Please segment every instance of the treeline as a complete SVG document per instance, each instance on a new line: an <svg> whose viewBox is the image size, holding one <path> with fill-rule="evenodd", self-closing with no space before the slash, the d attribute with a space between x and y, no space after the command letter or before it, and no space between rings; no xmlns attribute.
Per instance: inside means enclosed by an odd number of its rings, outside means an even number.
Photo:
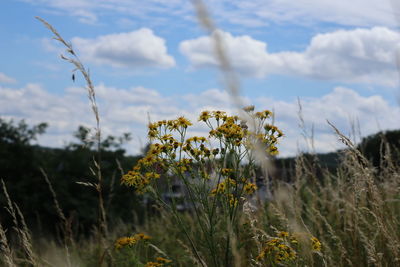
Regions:
<svg viewBox="0 0 400 267"><path fill-rule="evenodd" d="M94 160L96 154L94 142L90 140L90 135L88 130L81 125L74 134L76 141L69 144L62 148L49 148L31 144L39 135L44 133L47 127L45 123L30 127L23 121L18 122L8 121L0 118L0 177L4 182L11 200L19 206L30 229L36 234L53 235L59 231L60 219L57 214L54 200L45 176L47 176L53 188L62 209L72 228L74 233L85 235L90 233L92 226L97 225L98 213L98 197L95 189L81 183L96 183L96 178L91 170L95 169ZM103 194L108 220L111 224L121 221L128 222L136 220L141 220L142 206L132 189L120 185L121 174L131 168L140 157L128 156L122 145L130 139L129 133L119 137L109 136L105 138L101 144L101 165L103 177ZM7 199L2 189L0 195L0 216L3 227L10 229L13 224L12 219L5 208Z"/></svg>
<svg viewBox="0 0 400 267"><path fill-rule="evenodd" d="M391 164L400 165L400 130L393 130L389 131L382 131L372 135L363 138L359 144L355 144L355 149L361 152L364 157L371 162L374 167L376 172L379 172L387 167L385 164ZM316 177L322 177L321 172L327 170L333 173L335 173L342 160L347 148L345 149L328 153L312 154L308 153L302 155L302 157L297 157L279 158L275 160L275 174L277 178L288 182L292 182L292 177L295 177L295 171L296 160L302 160L304 164L312 165L312 169L316 172Z"/></svg>
<svg viewBox="0 0 400 267"><path fill-rule="evenodd" d="M95 189L84 185L84 183L96 183L96 178L92 171L95 167L94 160L96 153L96 143L91 140L89 131L81 125L74 134L75 141L62 148L49 148L31 144L39 135L44 133L47 127L45 123L30 127L23 121L17 122L0 119L0 177L4 182L12 201L20 207L29 227L35 234L50 235L57 234L60 228L60 219L56 211L53 197L45 177L50 181L62 209L72 227L73 232L79 235L88 235L98 220L98 197ZM120 185L121 174L132 168L141 156L128 156L122 145L130 140L130 134L125 134L119 137L108 136L101 142L101 165L103 176L103 194L108 221L110 226L119 222L130 223L142 223L145 210L140 199L131 188ZM383 157L391 157L393 162L400 163L400 130L378 133L364 138L357 148L372 161L378 172L381 166ZM317 172L323 169L335 172L340 160L341 155L344 151L333 152L333 153L310 155L304 155L303 160L307 158L307 164L314 164ZM276 169L275 176L279 179L290 182L295 172L295 161L299 158L277 158L275 162ZM6 197L2 189L0 196L0 217L3 227L9 229L13 225L11 217L5 208L7 204Z"/></svg>

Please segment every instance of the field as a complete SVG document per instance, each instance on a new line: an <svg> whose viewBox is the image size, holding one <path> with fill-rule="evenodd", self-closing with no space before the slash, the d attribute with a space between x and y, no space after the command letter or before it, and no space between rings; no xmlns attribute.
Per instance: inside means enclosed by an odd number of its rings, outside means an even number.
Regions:
<svg viewBox="0 0 400 267"><path fill-rule="evenodd" d="M96 214L97 222L90 226L86 234L81 233L64 212L63 202L57 200L59 194L42 168L42 173L52 202L51 206L58 220L56 235L40 236L27 225L14 195L8 193L7 184L2 181L3 201L11 227L5 228L3 220L0 225L0 261L3 266L181 266L235 266L400 266L400 156L398 148L382 136L378 145L379 161L374 160L365 153L360 145L356 144L331 124L332 130L345 148L337 153L339 162L333 167L325 165L316 154L300 154L287 166L275 166L284 133L274 125L274 114L269 110L258 110L253 106L244 106L239 97L238 80L217 34L214 34L214 43L224 82L237 109L237 114L228 114L222 110L206 110L198 114L198 121L192 121L180 116L173 120L154 121L148 125L148 137L151 142L144 154L127 169L115 167L117 184L128 189L141 206L130 221L114 218L107 206L104 190L109 179L104 174L104 162L105 152L95 87L87 70L72 46L48 22L38 18L58 42L64 45L67 52L63 58L85 78L89 100L96 123L91 153L90 171L95 178L94 182L80 182L79 186L96 192L96 202L88 212ZM204 7L199 4L198 13L201 25L211 34L215 30ZM198 123L209 128L206 136L192 136L191 129Z"/></svg>

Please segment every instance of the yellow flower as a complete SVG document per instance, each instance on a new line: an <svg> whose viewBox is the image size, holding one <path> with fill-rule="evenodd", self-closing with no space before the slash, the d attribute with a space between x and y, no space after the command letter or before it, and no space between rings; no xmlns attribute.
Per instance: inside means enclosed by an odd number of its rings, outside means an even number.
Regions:
<svg viewBox="0 0 400 267"><path fill-rule="evenodd" d="M264 259L265 255L265 251L264 250L262 251L261 252L256 258L257 261L262 261L260 260Z"/></svg>
<svg viewBox="0 0 400 267"><path fill-rule="evenodd" d="M248 194L253 194L257 189L257 188L256 184L252 183L247 183L244 187L244 191Z"/></svg>
<svg viewBox="0 0 400 267"><path fill-rule="evenodd" d="M213 115L216 120L218 121L218 120L226 118L226 113L222 111L213 111Z"/></svg>
<svg viewBox="0 0 400 267"><path fill-rule="evenodd" d="M157 256L156 261L166 263L170 263L173 261L162 257L158 257Z"/></svg>
<svg viewBox="0 0 400 267"><path fill-rule="evenodd" d="M278 238L274 238L266 242L266 246L265 246L255 260L260 261L264 259L264 258L268 258L272 260L276 263L289 262L295 260L297 256L296 252L289 246L287 244L284 239ZM279 234L283 235L284 237L290 235L286 232L280 232Z"/></svg>
<svg viewBox="0 0 400 267"><path fill-rule="evenodd" d="M151 239L151 237L142 233L138 233L140 234L135 234L134 236L126 237L119 238L115 243L115 248L118 249L119 249L126 246L131 246L135 244L139 241L142 240L146 240Z"/></svg>
<svg viewBox="0 0 400 267"><path fill-rule="evenodd" d="M272 116L272 112L268 110L265 110L261 112L256 112L256 117L257 117L263 120L268 118Z"/></svg>
<svg viewBox="0 0 400 267"><path fill-rule="evenodd" d="M147 262L145 266L146 267L158 267L163 266L163 264L158 262Z"/></svg>
<svg viewBox="0 0 400 267"><path fill-rule="evenodd" d="M228 175L233 173L233 169L225 168L224 168L221 170L221 174L224 176L228 176Z"/></svg>
<svg viewBox="0 0 400 267"><path fill-rule="evenodd" d="M289 236L289 233L284 231L282 231L278 233L278 237L284 238Z"/></svg>
<svg viewBox="0 0 400 267"><path fill-rule="evenodd" d="M124 237L120 238L116 241L115 246L116 249L119 249L126 246L130 246L136 243L138 241L135 238L131 237Z"/></svg>
<svg viewBox="0 0 400 267"><path fill-rule="evenodd" d="M234 197L234 195L232 194L230 194L228 195L229 199L229 205L232 207L236 207L238 203L238 199Z"/></svg>
<svg viewBox="0 0 400 267"><path fill-rule="evenodd" d="M251 106L247 106L242 109L246 112L250 112L254 111L255 107L254 105L249 105Z"/></svg>
<svg viewBox="0 0 400 267"><path fill-rule="evenodd" d="M164 266L164 264L167 264L172 262L171 260L161 257L157 257L156 260L156 262L147 262L145 266L146 267L157 267Z"/></svg>
<svg viewBox="0 0 400 267"><path fill-rule="evenodd" d="M222 182L218 184L216 188L211 191L211 195L215 195L216 194L225 192L225 190L226 186L224 182Z"/></svg>
<svg viewBox="0 0 400 267"><path fill-rule="evenodd" d="M181 127L186 128L189 126L193 125L192 124L190 121L185 118L185 117L182 116L180 117L176 120L176 124Z"/></svg>
<svg viewBox="0 0 400 267"><path fill-rule="evenodd" d="M292 236L290 238L290 243L294 245L298 245L298 239L297 241L296 237Z"/></svg>
<svg viewBox="0 0 400 267"><path fill-rule="evenodd" d="M206 122L211 116L210 112L208 111L203 111L200 116L199 119L199 121L202 121Z"/></svg>
<svg viewBox="0 0 400 267"><path fill-rule="evenodd" d="M311 237L312 247L313 250L316 251L320 251L322 246L321 242L315 237Z"/></svg>
<svg viewBox="0 0 400 267"><path fill-rule="evenodd" d="M279 153L278 148L276 146L272 145L267 149L267 151L268 153L273 156L276 155L280 154Z"/></svg>

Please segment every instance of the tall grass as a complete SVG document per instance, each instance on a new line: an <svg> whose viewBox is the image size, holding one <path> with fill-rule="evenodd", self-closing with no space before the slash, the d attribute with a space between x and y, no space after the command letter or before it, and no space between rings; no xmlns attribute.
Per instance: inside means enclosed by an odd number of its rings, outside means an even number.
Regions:
<svg viewBox="0 0 400 267"><path fill-rule="evenodd" d="M5 229L0 225L0 262L7 266L261 266L400 266L400 166L392 157L389 149L383 150L381 166L378 170L363 155L351 141L331 124L332 128L339 140L348 147L341 152L340 164L335 171L329 170L320 164L317 157L297 156L294 168L290 169L291 182L284 182L271 174L271 158L277 149L280 131L267 121L272 119L269 112L254 113L254 107L248 107L244 109L239 97L239 83L224 49L224 45L204 5L199 1L194 1L197 9L200 22L212 36L226 86L238 108L239 117L231 116L219 111L202 113L199 119L210 127L210 137L187 138L186 134L192 123L183 118L171 121L163 121L149 125L149 136L158 143L153 145L146 156L130 172L123 174L122 183L135 188L137 193L149 195L154 201L151 207L152 213L146 217L144 224L119 224L109 228L103 202L100 144L101 140L100 119L96 102L95 89L88 72L81 62L70 44L45 20L38 18L66 48L71 58L63 57L80 71L86 81L89 98L96 121L95 136L99 146L95 167L96 183L82 183L97 189L99 202L98 206L99 222L91 238L78 239L74 236L48 177L43 173L54 200L54 205L64 229L64 241L33 239L26 225L17 205L11 201L3 182L3 190L7 200L7 208L14 223L14 229ZM173 192L173 184L178 181L185 190L184 199L191 207L185 211L178 210L178 199L165 200L163 192ZM264 176L264 182L272 196L263 200L257 192L256 180ZM10 231L15 231L17 242L10 240ZM390 146L383 139L382 146Z"/></svg>

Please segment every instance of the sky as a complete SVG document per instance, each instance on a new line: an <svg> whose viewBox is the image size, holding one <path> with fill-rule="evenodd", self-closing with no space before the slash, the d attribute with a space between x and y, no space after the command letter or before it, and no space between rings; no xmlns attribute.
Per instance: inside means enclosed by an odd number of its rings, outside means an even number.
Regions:
<svg viewBox="0 0 400 267"><path fill-rule="evenodd" d="M52 34L34 16L39 16L55 27L65 40L71 43L83 63L90 71L97 95L103 135L118 136L128 131L134 137L125 147L130 154L138 154L147 142L146 129L148 122L185 116L195 123L192 134L207 134L205 128L196 121L201 110L224 110L233 115L236 111L223 81L212 45L212 39L199 23L192 0L0 0L0 118L17 120L24 119L30 126L46 121L50 127L37 141L41 146L62 147L71 142L73 133L81 125L92 128L95 124L83 78L77 74L75 82L71 79L73 67L59 57L66 50L52 38ZM282 156L291 156L301 152L330 152L342 147L327 121L331 122L341 131L357 142L363 137L380 131L400 128L400 95L398 61L400 57L400 4L393 0L296 0L207 0L205 3L221 37L225 50L240 81L240 93L243 104L255 106L257 110L269 109L275 113L274 123L286 134L279 146ZM314 142L314 149L310 144L310 137Z"/></svg>

